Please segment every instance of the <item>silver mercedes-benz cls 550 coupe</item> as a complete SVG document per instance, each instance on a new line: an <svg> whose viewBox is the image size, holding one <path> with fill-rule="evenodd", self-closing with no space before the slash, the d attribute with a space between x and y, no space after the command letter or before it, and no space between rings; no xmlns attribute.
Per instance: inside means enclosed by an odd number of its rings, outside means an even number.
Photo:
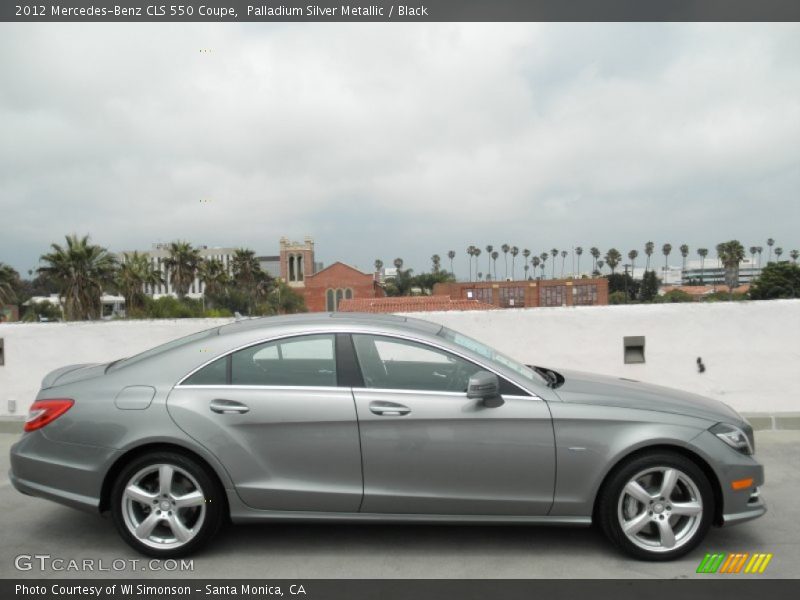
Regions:
<svg viewBox="0 0 800 600"><path fill-rule="evenodd" d="M19 491L93 512L109 513L122 538L141 553L157 557L185 556L209 541L224 521L329 520L347 522L395 522L598 525L617 547L638 559L667 560L686 554L702 540L711 526L741 523L767 512L759 491L764 479L763 468L754 458L753 430L743 418L725 404L695 395L625 379L527 366L475 340L430 322L403 317L335 313L243 320L178 339L135 356L103 364L65 366L48 374L29 413L22 438L11 448L11 480Z"/></svg>

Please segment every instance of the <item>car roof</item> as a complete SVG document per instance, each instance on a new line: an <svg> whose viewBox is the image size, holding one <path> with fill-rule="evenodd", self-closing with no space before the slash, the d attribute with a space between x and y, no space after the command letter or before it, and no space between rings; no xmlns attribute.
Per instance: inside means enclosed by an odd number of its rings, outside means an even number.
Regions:
<svg viewBox="0 0 800 600"><path fill-rule="evenodd" d="M307 326L314 326L353 327L358 328L376 326L404 331L415 330L421 333L436 334L442 329L441 325L419 319L389 314L359 313L349 313L336 312L332 313L309 313L244 319L233 323L221 326L218 330L220 336L258 330L290 326L300 328Z"/></svg>

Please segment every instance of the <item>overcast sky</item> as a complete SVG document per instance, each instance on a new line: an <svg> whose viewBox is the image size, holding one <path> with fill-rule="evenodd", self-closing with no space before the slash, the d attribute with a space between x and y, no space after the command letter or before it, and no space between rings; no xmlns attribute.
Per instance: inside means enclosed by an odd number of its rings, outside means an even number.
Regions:
<svg viewBox="0 0 800 600"><path fill-rule="evenodd" d="M153 242L181 239L211 246L247 246L262 254L276 254L280 236L316 238L318 261L341 260L368 271L376 257L388 264L398 255L417 271L429 270L431 254L457 250L456 273L467 274L466 246L509 243L535 252L579 246L641 251L646 240L698 248L736 237L749 247L772 237L787 251L800 247L800 24L781 24L29 24L4 24L0 30L0 259L26 274L49 247L69 233L86 234L110 250L149 249Z"/></svg>

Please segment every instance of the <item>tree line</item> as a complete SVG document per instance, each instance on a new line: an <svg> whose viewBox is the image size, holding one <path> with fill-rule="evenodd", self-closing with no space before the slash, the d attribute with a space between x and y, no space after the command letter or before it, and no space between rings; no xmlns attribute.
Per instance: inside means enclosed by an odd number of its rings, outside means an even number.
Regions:
<svg viewBox="0 0 800 600"><path fill-rule="evenodd" d="M282 281L271 276L262 269L254 251L246 248L236 249L228 269L220 259L202 257L200 249L185 241L173 241L167 248L168 255L162 260L163 270L156 268L148 255L134 252L115 255L102 246L91 243L89 236L67 235L65 245L53 243L49 252L40 257L41 266L35 271L36 277L27 281L9 266L0 262L0 304L22 303L36 295L58 294L63 303L63 318L67 320L88 320L101 318L102 312L101 297L106 290L124 296L127 316L137 318L167 318L197 316L233 316L235 312L251 315L281 314L305 311L304 299ZM178 298L166 296L155 300L149 293L169 282ZM187 296L196 278L205 286L204 298L197 300ZM58 317L62 309L33 305L29 319L41 312Z"/></svg>

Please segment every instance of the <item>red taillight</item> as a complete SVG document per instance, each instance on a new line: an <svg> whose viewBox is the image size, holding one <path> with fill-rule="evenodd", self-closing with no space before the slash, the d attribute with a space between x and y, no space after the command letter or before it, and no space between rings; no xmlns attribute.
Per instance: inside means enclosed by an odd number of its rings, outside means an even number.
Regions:
<svg viewBox="0 0 800 600"><path fill-rule="evenodd" d="M24 427L25 432L33 431L43 427L62 415L73 406L74 402L72 399L50 399L35 401L31 406Z"/></svg>

